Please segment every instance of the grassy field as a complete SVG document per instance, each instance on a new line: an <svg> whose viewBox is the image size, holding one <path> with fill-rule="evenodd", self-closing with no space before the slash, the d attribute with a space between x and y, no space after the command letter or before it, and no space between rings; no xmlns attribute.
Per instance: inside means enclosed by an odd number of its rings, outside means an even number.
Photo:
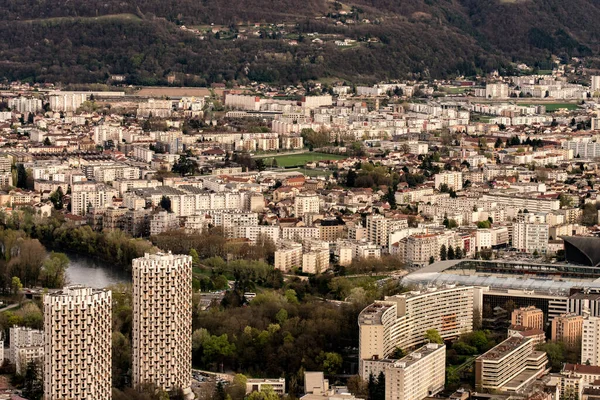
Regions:
<svg viewBox="0 0 600 400"><path fill-rule="evenodd" d="M276 160L277 166L286 168L293 167L300 167L304 165L309 162L314 162L324 160L335 160L347 158L345 156L330 154L323 153L307 152L307 153L287 155L278 156L256 157L259 158L263 158L265 165L270 166L272 165L273 160Z"/></svg>
<svg viewBox="0 0 600 400"><path fill-rule="evenodd" d="M546 111L549 112L553 112L563 108L569 110L574 110L578 109L578 108L577 104L571 103L538 103L536 104L520 104L518 105L527 106L532 106L543 105L546 107Z"/></svg>

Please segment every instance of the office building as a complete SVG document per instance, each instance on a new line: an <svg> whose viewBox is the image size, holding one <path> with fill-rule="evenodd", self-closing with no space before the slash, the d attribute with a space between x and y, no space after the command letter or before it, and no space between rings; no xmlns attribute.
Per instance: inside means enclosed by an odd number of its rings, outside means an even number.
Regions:
<svg viewBox="0 0 600 400"><path fill-rule="evenodd" d="M475 361L475 368L476 390L493 390L513 392L517 392L543 374L546 370L546 365L548 361L546 353L534 350L533 341L528 338L510 337L487 352L480 356Z"/></svg>
<svg viewBox="0 0 600 400"><path fill-rule="evenodd" d="M557 317L552 320L552 324L551 339L554 341L561 341L570 346L577 346L581 341L582 334L583 316L572 313L566 313Z"/></svg>
<svg viewBox="0 0 600 400"><path fill-rule="evenodd" d="M539 309L533 306L523 307L516 309L512 312L511 319L511 324L517 326L521 326L532 329L544 329L544 316L542 310Z"/></svg>
<svg viewBox="0 0 600 400"><path fill-rule="evenodd" d="M112 390L112 312L111 291L99 290L81 286L69 286L58 292L46 295L44 299L44 400L70 399L87 400L111 400Z"/></svg>
<svg viewBox="0 0 600 400"><path fill-rule="evenodd" d="M281 396L282 396L286 393L285 388L285 378L273 379L256 379L248 378L246 382L246 395L256 391L260 392L264 387L268 386L272 388L274 392Z"/></svg>
<svg viewBox="0 0 600 400"><path fill-rule="evenodd" d="M191 350L192 293L191 256L158 253L134 259L132 263L133 285L133 325L132 336L133 353L132 378L134 387L146 383L155 384L158 388L168 391L182 389L186 395L190 395L191 373Z"/></svg>

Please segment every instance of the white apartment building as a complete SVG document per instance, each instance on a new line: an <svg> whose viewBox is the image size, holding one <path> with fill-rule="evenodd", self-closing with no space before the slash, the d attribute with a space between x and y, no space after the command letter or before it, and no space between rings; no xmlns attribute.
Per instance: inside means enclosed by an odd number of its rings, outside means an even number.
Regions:
<svg viewBox="0 0 600 400"><path fill-rule="evenodd" d="M281 227L281 239L287 239L294 240L300 242L306 239L320 239L320 231L318 227Z"/></svg>
<svg viewBox="0 0 600 400"><path fill-rule="evenodd" d="M134 387L144 383L151 383L161 389L169 391L181 388L186 396L190 395L192 346L191 340L192 332L192 258L187 255L179 255L159 253L153 255L147 254L132 261L133 285L133 320L132 339L133 351L132 378Z"/></svg>
<svg viewBox="0 0 600 400"><path fill-rule="evenodd" d="M138 104L137 113L137 117L148 117L152 116L155 117L166 118L171 116L173 111L173 102L170 100L157 100L152 98L144 102Z"/></svg>
<svg viewBox="0 0 600 400"><path fill-rule="evenodd" d="M372 214L367 216L366 221L366 240L380 246L388 248L389 223L389 219L379 214Z"/></svg>
<svg viewBox="0 0 600 400"><path fill-rule="evenodd" d="M449 171L443 172L435 175L434 180L435 188L439 190L442 185L445 184L451 189L457 191L462 189L463 183L462 172L456 172Z"/></svg>
<svg viewBox="0 0 600 400"><path fill-rule="evenodd" d="M153 215L150 222L150 234L155 235L172 230L175 230L179 228L179 222L178 218L174 213L170 213L166 211L160 211Z"/></svg>
<svg viewBox="0 0 600 400"><path fill-rule="evenodd" d="M278 247L274 254L274 268L282 271L287 272L293 268L298 268L302 267L303 261L303 248L302 244L287 240L283 240L279 242Z"/></svg>
<svg viewBox="0 0 600 400"><path fill-rule="evenodd" d="M49 103L51 111L62 112L73 112L77 110L83 103L89 99L89 93L71 92L52 92L49 97Z"/></svg>
<svg viewBox="0 0 600 400"><path fill-rule="evenodd" d="M36 98L18 97L16 98L12 98L8 100L8 107L14 111L21 113L36 113L42 110L43 105L41 100Z"/></svg>
<svg viewBox="0 0 600 400"><path fill-rule="evenodd" d="M269 238L276 244L280 238L280 230L279 226L259 225L252 225L248 226L233 226L233 237L242 238L246 238L255 244L260 236Z"/></svg>
<svg viewBox="0 0 600 400"><path fill-rule="evenodd" d="M534 351L534 340L530 338L524 338L516 336L512 336L477 358L475 364L476 390L495 390L511 392L517 392L537 378L545 372L548 359L545 352Z"/></svg>
<svg viewBox="0 0 600 400"><path fill-rule="evenodd" d="M247 226L258 226L258 213L250 212L239 210L223 210L220 212L216 212L212 214L212 224L215 226L221 226L225 234L228 238L239 237L246 237L244 236L236 236L234 231L236 227Z"/></svg>
<svg viewBox="0 0 600 400"><path fill-rule="evenodd" d="M8 358L15 367L16 372L20 374L24 374L28 365L32 362L38 363L41 371L43 363L45 350L44 345L44 331L24 327L14 326L9 329L10 344Z"/></svg>
<svg viewBox="0 0 600 400"><path fill-rule="evenodd" d="M423 266L428 264L432 257L436 261L440 259L440 248L441 246L439 234L415 234L402 239L398 243L397 253L404 261L413 265L419 265Z"/></svg>
<svg viewBox="0 0 600 400"><path fill-rule="evenodd" d="M502 208L533 212L549 212L560 209L560 201L557 199L552 199L528 197L524 197L500 193L499 191L495 193L489 193L482 196L481 200L485 202L495 202L497 206Z"/></svg>
<svg viewBox="0 0 600 400"><path fill-rule="evenodd" d="M304 253L302 257L302 272L313 274L318 274L324 272L329 269L330 261L329 243L323 241L312 239L308 239L303 242L303 249Z"/></svg>
<svg viewBox="0 0 600 400"><path fill-rule="evenodd" d="M81 286L69 286L56 293L48 294L44 297L44 400L70 399L109 400L112 396L112 304L110 291L94 289Z"/></svg>
<svg viewBox="0 0 600 400"><path fill-rule="evenodd" d="M411 353L402 359L394 361L385 371L385 396L386 400L421 400L428 397L432 397L444 389L445 381L446 348L444 344L439 344L429 343Z"/></svg>
<svg viewBox="0 0 600 400"><path fill-rule="evenodd" d="M319 196L315 193L299 193L294 200L294 215L297 217L301 217L308 213L319 213L320 203Z"/></svg>
<svg viewBox="0 0 600 400"><path fill-rule="evenodd" d="M118 196L117 190L103 184L92 182L77 182L72 185L71 202L71 213L75 215L85 215L90 208L101 209L112 205L112 200Z"/></svg>
<svg viewBox="0 0 600 400"><path fill-rule="evenodd" d="M488 99L505 99L509 97L509 89L507 84L501 83L487 83L485 90L485 97Z"/></svg>
<svg viewBox="0 0 600 400"><path fill-rule="evenodd" d="M582 364L587 364L596 366L600 366L600 317L593 317L588 315L583 321L582 333L581 360Z"/></svg>
<svg viewBox="0 0 600 400"><path fill-rule="evenodd" d="M512 245L517 250L530 253L537 251L539 253L546 253L548 249L549 231L548 223L546 225L544 215L527 213L517 214L517 220L513 225Z"/></svg>
<svg viewBox="0 0 600 400"><path fill-rule="evenodd" d="M441 289L418 292L413 292L387 297L382 301L377 301L364 309L359 316L359 347L360 373L363 379L368 378L364 365L363 360L386 358L398 347L405 349L424 343L426 330L436 329L443 339L454 338L473 329L474 304L479 306L482 302L482 290L466 286L464 287L449 287Z"/></svg>

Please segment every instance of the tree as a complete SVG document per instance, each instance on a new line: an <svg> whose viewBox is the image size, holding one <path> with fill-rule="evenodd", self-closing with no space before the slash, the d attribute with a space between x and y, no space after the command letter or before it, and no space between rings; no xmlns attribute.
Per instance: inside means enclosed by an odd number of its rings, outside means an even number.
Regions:
<svg viewBox="0 0 600 400"><path fill-rule="evenodd" d="M33 361L28 363L26 369L24 377L23 394L27 399L36 400L41 400L43 395L43 385L42 378L38 372L40 368L39 367L36 362Z"/></svg>
<svg viewBox="0 0 600 400"><path fill-rule="evenodd" d="M462 259L463 257L463 251L461 247L457 247L455 251L455 259Z"/></svg>
<svg viewBox="0 0 600 400"><path fill-rule="evenodd" d="M279 396L278 394L274 392L273 388L269 385L263 385L260 391L254 391L248 395L247 400L279 400Z"/></svg>
<svg viewBox="0 0 600 400"><path fill-rule="evenodd" d="M447 259L447 250L445 245L442 245L440 249L440 258L442 261Z"/></svg>
<svg viewBox="0 0 600 400"><path fill-rule="evenodd" d="M429 264L433 264L435 261L434 257L432 256L430 256L429 260Z"/></svg>
<svg viewBox="0 0 600 400"><path fill-rule="evenodd" d="M44 262L42 266L41 275L42 284L47 288L62 288L65 284L65 274L70 262L68 257L63 253L51 252L49 257Z"/></svg>
<svg viewBox="0 0 600 400"><path fill-rule="evenodd" d="M264 160L265 159L259 158L255 160L254 161L254 165L256 170L260 171L264 171L266 168Z"/></svg>
<svg viewBox="0 0 600 400"><path fill-rule="evenodd" d="M395 194L392 188L393 187L388 187L388 192L386 198L391 208L392 209L396 209L397 207L396 203Z"/></svg>
<svg viewBox="0 0 600 400"><path fill-rule="evenodd" d="M13 295L17 296L23 288L23 286L19 277L14 276L12 277L11 286Z"/></svg>
<svg viewBox="0 0 600 400"><path fill-rule="evenodd" d="M489 220L484 220L482 221L478 221L477 224L478 229L487 229L491 228L491 224Z"/></svg>
<svg viewBox="0 0 600 400"><path fill-rule="evenodd" d="M64 195L61 187L59 186L57 190L53 192L50 196L50 199L53 204L55 209L58 210L62 210L64 205L63 202Z"/></svg>
<svg viewBox="0 0 600 400"><path fill-rule="evenodd" d="M503 142L499 136L496 141L494 146L495 148L499 148L502 147L503 143Z"/></svg>
<svg viewBox="0 0 600 400"><path fill-rule="evenodd" d="M453 246L449 246L447 253L447 257L449 260L453 260L455 257L455 252Z"/></svg>
<svg viewBox="0 0 600 400"><path fill-rule="evenodd" d="M199 266L200 264L200 258L197 252L194 248L191 248L189 254L191 256L192 260L192 265L195 266Z"/></svg>
<svg viewBox="0 0 600 400"><path fill-rule="evenodd" d="M355 171L351 169L352 170L349 170L346 176L346 186L350 187L354 187L355 185L356 180L358 176L356 172Z"/></svg>
<svg viewBox="0 0 600 400"><path fill-rule="evenodd" d="M342 365L343 360L341 355L337 353L333 352L321 352L317 358L317 361L321 363L323 370L326 375L333 375L337 374Z"/></svg>
<svg viewBox="0 0 600 400"><path fill-rule="evenodd" d="M597 208L595 203L586 203L583 208L582 217L582 224L588 226L592 226L598 223L598 215Z"/></svg>
<svg viewBox="0 0 600 400"><path fill-rule="evenodd" d="M190 158L188 154L183 154L174 164L172 168L172 172L178 173L182 176L186 176L193 175L199 171L198 165L196 161Z"/></svg>
<svg viewBox="0 0 600 400"><path fill-rule="evenodd" d="M171 205L171 201L169 197L163 195L161 199L159 204L161 208L162 208L168 212L172 212Z"/></svg>
<svg viewBox="0 0 600 400"><path fill-rule="evenodd" d="M435 329L430 329L426 331L425 335L425 339L429 341L431 343L443 344L444 342L438 331Z"/></svg>

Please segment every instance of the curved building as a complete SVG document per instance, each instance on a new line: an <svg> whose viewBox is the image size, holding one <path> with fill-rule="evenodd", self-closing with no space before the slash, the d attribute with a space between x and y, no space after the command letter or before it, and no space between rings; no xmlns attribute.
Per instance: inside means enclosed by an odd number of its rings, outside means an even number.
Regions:
<svg viewBox="0 0 600 400"><path fill-rule="evenodd" d="M595 267L599 266L600 262L600 238L595 237L577 236L561 236L564 242L566 259L568 262Z"/></svg>
<svg viewBox="0 0 600 400"><path fill-rule="evenodd" d="M460 334L472 331L474 308L480 309L482 292L479 288L461 286L420 292L411 292L388 297L382 301L377 301L364 309L359 316L359 358L361 362L361 375L364 375L362 360L373 359L381 359L389 357L396 348L408 349L424 343L426 330L436 329L444 339L457 338Z"/></svg>

